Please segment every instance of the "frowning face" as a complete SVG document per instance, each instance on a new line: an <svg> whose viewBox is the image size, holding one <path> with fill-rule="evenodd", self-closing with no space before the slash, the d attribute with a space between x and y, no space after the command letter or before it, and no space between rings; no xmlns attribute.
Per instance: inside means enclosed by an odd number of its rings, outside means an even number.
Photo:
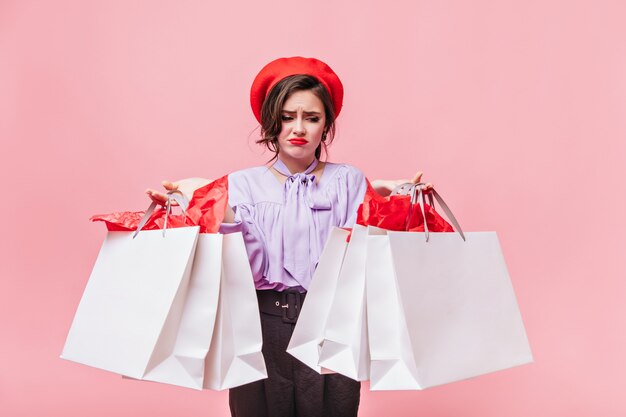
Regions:
<svg viewBox="0 0 626 417"><path fill-rule="evenodd" d="M322 102L311 90L299 90L294 92L288 97L283 106L281 117L281 129L278 139L281 159L288 159L309 162L313 160L316 148L320 145L325 127L325 110Z"/></svg>

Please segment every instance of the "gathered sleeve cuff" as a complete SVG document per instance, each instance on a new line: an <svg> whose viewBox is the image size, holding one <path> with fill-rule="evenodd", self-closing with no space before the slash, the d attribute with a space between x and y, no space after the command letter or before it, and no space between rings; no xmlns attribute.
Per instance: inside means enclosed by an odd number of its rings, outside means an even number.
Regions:
<svg viewBox="0 0 626 417"><path fill-rule="evenodd" d="M367 188L367 181L363 172L356 168L351 166L346 166L346 170L342 174L346 177L341 181L339 183L341 188L345 188L340 192L347 196L345 200L346 207L341 209L345 215L345 216L339 227L352 228L356 222L358 207L362 204Z"/></svg>
<svg viewBox="0 0 626 417"><path fill-rule="evenodd" d="M237 206L233 207L232 208L235 214L234 218L234 222L230 223L224 222L220 224L219 233L226 234L238 232L243 232L243 223L240 212L237 208Z"/></svg>
<svg viewBox="0 0 626 417"><path fill-rule="evenodd" d="M242 216L242 211L239 206L249 206L252 201L250 190L250 186L247 181L247 178L239 172L228 174L228 204L232 209L234 213L234 222L224 222L220 225L219 232L225 234L238 232L242 232L245 236L246 228L245 216ZM251 210L242 210L248 213Z"/></svg>

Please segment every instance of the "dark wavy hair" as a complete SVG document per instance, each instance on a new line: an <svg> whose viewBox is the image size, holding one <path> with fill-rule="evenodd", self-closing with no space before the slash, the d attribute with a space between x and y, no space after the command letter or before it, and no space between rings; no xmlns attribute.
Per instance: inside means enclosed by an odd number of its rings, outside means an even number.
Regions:
<svg viewBox="0 0 626 417"><path fill-rule="evenodd" d="M335 111L332 99L328 91L318 79L309 75L292 75L280 80L270 91L264 101L261 110L261 139L257 140L256 143L265 145L274 155L270 160L270 162L277 158L280 151L278 141L278 136L282 128L282 122L281 118L284 104L292 93L298 91L310 91L318 97L323 104L325 113L325 121L324 132L321 143L315 151L315 157L320 160L322 148L327 155L327 145L333 141L335 133Z"/></svg>

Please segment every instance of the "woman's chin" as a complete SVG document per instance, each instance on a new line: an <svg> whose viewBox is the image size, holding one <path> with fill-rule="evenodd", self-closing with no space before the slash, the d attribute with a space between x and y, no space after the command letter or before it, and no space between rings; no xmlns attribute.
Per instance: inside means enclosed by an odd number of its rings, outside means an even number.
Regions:
<svg viewBox="0 0 626 417"><path fill-rule="evenodd" d="M314 149L312 150L301 148L293 148L291 149L282 149L280 154L285 157L296 160L309 160L314 157L315 151Z"/></svg>

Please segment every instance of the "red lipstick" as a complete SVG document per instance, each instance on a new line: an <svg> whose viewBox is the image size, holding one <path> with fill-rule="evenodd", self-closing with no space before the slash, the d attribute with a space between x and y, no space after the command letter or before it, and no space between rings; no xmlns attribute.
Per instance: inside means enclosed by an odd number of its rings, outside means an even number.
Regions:
<svg viewBox="0 0 626 417"><path fill-rule="evenodd" d="M307 144L308 142L306 139L302 138L292 138L294 139L290 139L289 141L292 145L301 146Z"/></svg>

